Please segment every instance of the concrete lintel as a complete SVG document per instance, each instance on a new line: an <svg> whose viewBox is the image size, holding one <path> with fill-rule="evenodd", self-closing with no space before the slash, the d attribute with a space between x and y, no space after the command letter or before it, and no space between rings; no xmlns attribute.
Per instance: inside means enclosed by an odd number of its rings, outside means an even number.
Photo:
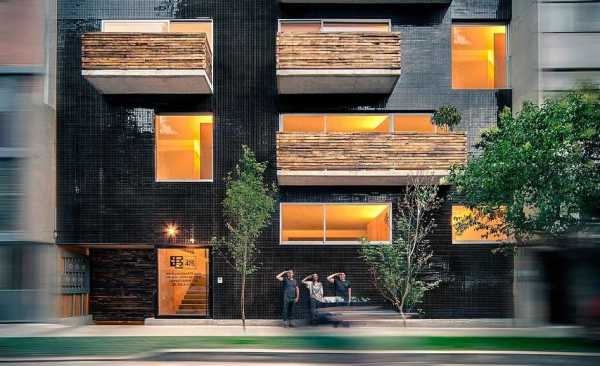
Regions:
<svg viewBox="0 0 600 366"><path fill-rule="evenodd" d="M277 71L277 83L279 94L390 94L402 72L398 69L281 69Z"/></svg>
<svg viewBox="0 0 600 366"><path fill-rule="evenodd" d="M278 183L283 186L305 186L310 185L333 186L352 186L363 185L372 186L405 185L413 183L419 183L446 184L445 178L448 174L448 170L366 170L344 171L287 171L277 170Z"/></svg>
<svg viewBox="0 0 600 366"><path fill-rule="evenodd" d="M191 69L189 70L82 70L82 75L100 92L104 94L213 94L213 85L205 70Z"/></svg>

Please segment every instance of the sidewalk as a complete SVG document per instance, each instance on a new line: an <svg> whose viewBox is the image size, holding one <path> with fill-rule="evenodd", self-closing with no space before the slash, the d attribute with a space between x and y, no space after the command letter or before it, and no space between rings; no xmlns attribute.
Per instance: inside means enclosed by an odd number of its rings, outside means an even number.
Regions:
<svg viewBox="0 0 600 366"><path fill-rule="evenodd" d="M57 324L0 324L0 337L145 337L195 336L226 337L268 337L324 335L339 336L359 336L363 337L376 336L413 337L524 337L561 338L576 337L582 334L580 327L562 326L509 327L510 320L479 319L475 320L451 320L407 320L407 327L398 326L334 328L330 326L310 327L300 327L289 329L267 324L271 321L248 321L246 332L242 328L239 321L218 321L213 325L202 324L196 325L174 325L167 322L153 322L166 325L94 325L72 326Z"/></svg>

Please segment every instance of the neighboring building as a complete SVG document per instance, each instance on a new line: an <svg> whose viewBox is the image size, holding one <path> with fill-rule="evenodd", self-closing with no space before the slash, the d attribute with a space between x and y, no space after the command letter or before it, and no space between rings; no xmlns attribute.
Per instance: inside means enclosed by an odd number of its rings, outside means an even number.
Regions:
<svg viewBox="0 0 600 366"><path fill-rule="evenodd" d="M392 241L395 199L402 195L403 187L415 174L441 179L452 164L465 162L482 128L494 125L500 108L511 105L506 34L512 15L509 1L329 1L220 0L190 1L145 0L97 1L62 0L58 5L57 136L57 244L87 253L91 268L90 310L96 322L139 321L152 317L187 317L238 318L238 283L234 272L208 245L209 239L224 232L221 204L225 191L224 178L239 159L242 145L248 145L269 167L268 179L279 184L277 212L259 241L261 269L249 281L247 314L251 318L278 318L280 311L280 284L273 276L292 267L300 278L310 273L346 272L353 285L353 295L382 303L357 252L361 237L380 243ZM447 201L441 210L432 244L442 284L428 295L423 307L429 317L512 317L512 258L490 253L495 244L484 240L478 232L452 235L451 215L464 209ZM457 106L464 119L455 132L442 131L431 124L431 113L444 103Z"/></svg>
<svg viewBox="0 0 600 366"><path fill-rule="evenodd" d="M9 0L0 3L0 123L0 322L11 321L38 321L56 317L56 301L57 279L55 275L57 254L54 245L55 203L55 130L54 83L55 79L53 50L56 37L53 2L40 0Z"/></svg>
<svg viewBox="0 0 600 366"><path fill-rule="evenodd" d="M510 34L512 53L511 61L513 98L514 108L519 109L523 102L528 100L539 104L547 97L552 97L581 86L600 86L600 17L600 1L512 0L513 16Z"/></svg>

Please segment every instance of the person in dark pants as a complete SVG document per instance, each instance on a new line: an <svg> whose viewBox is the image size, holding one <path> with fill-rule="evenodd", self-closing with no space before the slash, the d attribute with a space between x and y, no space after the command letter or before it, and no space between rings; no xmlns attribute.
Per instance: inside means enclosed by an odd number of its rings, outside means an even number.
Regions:
<svg viewBox="0 0 600 366"><path fill-rule="evenodd" d="M294 274L293 270L289 270L279 273L275 278L283 283L283 307L282 311L283 327L293 327L291 320L293 316L294 306L299 300L299 289L296 281L294 278Z"/></svg>
<svg viewBox="0 0 600 366"><path fill-rule="evenodd" d="M348 304L350 304L352 292L350 281L347 280L345 273L341 272L332 274L327 277L327 281L334 284L335 294L338 299Z"/></svg>
<svg viewBox="0 0 600 366"><path fill-rule="evenodd" d="M319 321L319 314L318 309L323 301L323 288L322 284L319 280L319 276L315 273L306 277L301 282L306 285L309 291L310 297L310 318L311 324L316 325Z"/></svg>

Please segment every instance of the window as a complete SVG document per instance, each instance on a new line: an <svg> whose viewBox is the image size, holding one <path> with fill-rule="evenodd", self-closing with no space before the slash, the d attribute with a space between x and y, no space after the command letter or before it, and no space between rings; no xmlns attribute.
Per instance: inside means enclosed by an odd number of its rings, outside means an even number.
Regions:
<svg viewBox="0 0 600 366"><path fill-rule="evenodd" d="M334 20L318 20L283 19L279 21L279 31L288 33L293 32L297 33L310 32L389 32L391 29L390 20L379 20L367 19L355 20L357 19L349 20L336 19Z"/></svg>
<svg viewBox="0 0 600 366"><path fill-rule="evenodd" d="M213 141L213 115L162 115L156 117L155 135L156 139L156 181L212 181Z"/></svg>
<svg viewBox="0 0 600 366"><path fill-rule="evenodd" d="M347 132L378 132L382 133L397 132L438 133L445 133L445 129L439 128L432 123L431 114L286 114L281 115L280 132L320 132L324 133Z"/></svg>
<svg viewBox="0 0 600 366"><path fill-rule="evenodd" d="M280 215L281 221L281 235L280 240L282 244L360 244L363 238L373 243L389 243L391 239L391 222L390 217L391 205L386 203L374 204L302 203L282 203Z"/></svg>
<svg viewBox="0 0 600 366"><path fill-rule="evenodd" d="M0 158L0 231L10 232L22 230L22 216L23 186L21 176L23 161L17 158Z"/></svg>
<svg viewBox="0 0 600 366"><path fill-rule="evenodd" d="M500 25L453 25L452 30L452 89L498 89L507 87L506 62L506 26Z"/></svg>
<svg viewBox="0 0 600 366"><path fill-rule="evenodd" d="M463 233L459 234L458 233L455 227L455 222L461 218L471 213L471 210L464 206L458 205L452 205L452 240L454 244L465 244L480 243L504 241L508 238L502 235L489 235L484 237L485 232L471 227L467 228Z"/></svg>
<svg viewBox="0 0 600 366"><path fill-rule="evenodd" d="M136 33L140 32L155 33L169 32L172 33L207 33L209 46L213 49L213 29L212 20L206 19L199 19L197 20L106 20L102 22L102 32L132 32Z"/></svg>

